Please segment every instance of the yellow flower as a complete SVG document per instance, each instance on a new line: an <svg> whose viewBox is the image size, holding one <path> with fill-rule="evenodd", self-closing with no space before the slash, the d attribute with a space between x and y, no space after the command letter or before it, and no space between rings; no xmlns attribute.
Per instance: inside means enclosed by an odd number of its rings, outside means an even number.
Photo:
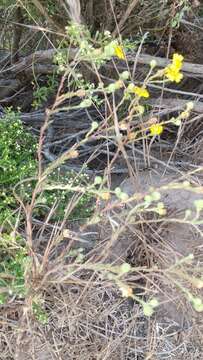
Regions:
<svg viewBox="0 0 203 360"><path fill-rule="evenodd" d="M173 64L176 69L181 69L182 67L182 65L184 58L182 55L175 53L173 56L172 64Z"/></svg>
<svg viewBox="0 0 203 360"><path fill-rule="evenodd" d="M150 96L148 90L146 88L142 87L137 87L135 86L133 90L134 93L140 97L148 98Z"/></svg>
<svg viewBox="0 0 203 360"><path fill-rule="evenodd" d="M183 76L183 75L180 71L182 67L183 63L183 56L176 53L173 56L172 63L166 67L164 72L166 77L171 81L178 83L182 80Z"/></svg>
<svg viewBox="0 0 203 360"><path fill-rule="evenodd" d="M124 60L125 60L125 54L123 49L122 46L116 45L115 48L115 54L119 59Z"/></svg>
<svg viewBox="0 0 203 360"><path fill-rule="evenodd" d="M161 124L153 124L152 126L151 124L150 131L150 135L155 136L156 136L160 135L163 131L164 128L163 127Z"/></svg>
<svg viewBox="0 0 203 360"><path fill-rule="evenodd" d="M182 80L183 76L183 74L172 65L168 66L165 70L165 74L168 79L173 82L173 81L177 83L178 83Z"/></svg>

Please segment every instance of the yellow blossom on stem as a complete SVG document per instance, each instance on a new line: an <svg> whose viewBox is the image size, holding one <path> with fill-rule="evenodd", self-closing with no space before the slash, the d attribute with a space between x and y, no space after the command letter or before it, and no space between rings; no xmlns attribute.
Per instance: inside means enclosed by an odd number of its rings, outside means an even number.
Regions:
<svg viewBox="0 0 203 360"><path fill-rule="evenodd" d="M183 74L178 70L177 70L172 66L174 65L172 65L168 66L165 70L165 74L168 79L173 82L179 83L182 79L183 78Z"/></svg>
<svg viewBox="0 0 203 360"><path fill-rule="evenodd" d="M173 56L172 63L166 67L164 72L166 77L171 81L174 82L178 83L182 80L183 76L183 75L180 71L182 67L183 63L183 59L184 59L182 55L175 53Z"/></svg>
<svg viewBox="0 0 203 360"><path fill-rule="evenodd" d="M143 87L139 87L135 86L133 89L133 91L136 95L140 97L149 98L149 96L150 96L148 91L147 89Z"/></svg>
<svg viewBox="0 0 203 360"><path fill-rule="evenodd" d="M160 124L154 124L150 126L150 135L153 136L157 136L161 134L162 133L164 129L162 125Z"/></svg>
<svg viewBox="0 0 203 360"><path fill-rule="evenodd" d="M182 68L182 65L184 58L182 55L175 53L173 56L172 64L177 68L180 69Z"/></svg>
<svg viewBox="0 0 203 360"><path fill-rule="evenodd" d="M124 60L125 60L125 54L123 49L122 46L118 45L116 45L115 48L115 54L119 59Z"/></svg>

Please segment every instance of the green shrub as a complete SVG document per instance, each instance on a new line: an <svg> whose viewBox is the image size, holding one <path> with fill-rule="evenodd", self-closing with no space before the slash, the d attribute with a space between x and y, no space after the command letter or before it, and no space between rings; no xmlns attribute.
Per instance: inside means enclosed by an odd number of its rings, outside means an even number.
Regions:
<svg viewBox="0 0 203 360"><path fill-rule="evenodd" d="M12 214L16 207L16 200L13 194L13 187L20 181L35 174L36 166L36 161L35 154L37 146L37 142L33 135L25 130L20 119L20 114L15 112L10 109L7 109L6 113L0 121L0 197L0 226L4 220L11 216L12 219Z"/></svg>
<svg viewBox="0 0 203 360"><path fill-rule="evenodd" d="M62 221L64 218L66 209L70 204L72 202L72 210L67 218L76 220L77 219L87 218L92 214L94 205L94 199L93 195L87 192L78 197L72 201L72 199L75 194L74 191L58 189L53 189L51 190L43 190L39 193L35 203L33 214L34 218L39 219L44 219L54 207L54 211L52 212L51 221ZM64 174L61 173L60 169L55 171L47 177L47 182L58 184L59 183L64 185L69 184L73 186L78 186L87 184L89 180L88 176L84 174L77 175L76 173L70 171ZM35 181L29 181L21 184L19 192L20 193L20 197L24 199L24 201L28 201L31 197L32 192L35 185Z"/></svg>
<svg viewBox="0 0 203 360"><path fill-rule="evenodd" d="M24 129L20 118L20 114L8 109L5 115L0 122L0 187L0 227L7 218L11 222L16 220L14 214L18 204L13 192L14 186L21 181L24 180L16 189L18 194L24 203L29 202L36 182L25 179L36 176L37 162L36 156L37 140L33 135ZM38 197L36 206L33 215L39 218L44 218L55 203L56 208L52 218L53 221L59 221L63 219L65 209L73 195L73 192L54 189L51 191L43 191ZM83 218L89 216L92 211L92 197L88 194L84 194L78 201L76 206L71 214L71 218ZM74 172L69 172L64 175L56 172L49 176L52 181L59 181L65 183L72 182L76 185L89 181L85 175L76 176Z"/></svg>
<svg viewBox="0 0 203 360"><path fill-rule="evenodd" d="M19 114L9 109L1 120L0 123L0 131L1 135L0 140L0 165L1 169L0 176L0 184L6 187L15 184L27 176L32 176L36 168L36 161L34 156L36 149L37 145L36 140L33 135L25 131L21 122Z"/></svg>
<svg viewBox="0 0 203 360"><path fill-rule="evenodd" d="M1 249L0 266L0 304L4 304L10 296L16 296L21 298L25 296L26 292L25 281L25 273L26 267L29 261L29 258L26 251L24 247L20 247L16 250L6 249L6 252ZM1 239L1 246L4 239L6 243L9 238L12 242L11 235L5 235L5 233Z"/></svg>
<svg viewBox="0 0 203 360"><path fill-rule="evenodd" d="M49 96L53 95L54 93L57 89L57 81L55 77L55 74L52 74L54 75L48 76L46 85L40 86L38 85L40 84L36 84L35 87L33 94L33 101L32 105L34 109L38 109L40 107L48 100Z"/></svg>

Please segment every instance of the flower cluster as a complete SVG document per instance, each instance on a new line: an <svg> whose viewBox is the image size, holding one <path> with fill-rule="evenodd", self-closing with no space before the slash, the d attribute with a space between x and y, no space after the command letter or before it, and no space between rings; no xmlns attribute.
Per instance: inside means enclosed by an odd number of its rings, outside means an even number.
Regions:
<svg viewBox="0 0 203 360"><path fill-rule="evenodd" d="M149 98L150 95L147 89L145 88L147 87L141 86L142 87L136 86L132 83L128 85L127 91L128 93L132 93L136 94L139 98L143 97L145 98Z"/></svg>
<svg viewBox="0 0 203 360"><path fill-rule="evenodd" d="M153 124L152 126L151 124L150 131L150 135L153 136L158 136L162 133L164 129L162 125L160 124Z"/></svg>
<svg viewBox="0 0 203 360"><path fill-rule="evenodd" d="M183 61L183 56L176 53L173 56L172 63L166 67L164 72L166 77L171 81L178 83L182 80L183 76L183 74L179 71L182 69Z"/></svg>
<svg viewBox="0 0 203 360"><path fill-rule="evenodd" d="M149 98L149 93L147 89L143 87L139 87L135 86L134 89L134 91L133 92L139 97Z"/></svg>

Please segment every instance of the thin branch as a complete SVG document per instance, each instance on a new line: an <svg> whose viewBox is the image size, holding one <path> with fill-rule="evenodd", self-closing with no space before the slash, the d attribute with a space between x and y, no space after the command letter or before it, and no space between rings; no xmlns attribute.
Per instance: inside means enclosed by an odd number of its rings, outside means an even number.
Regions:
<svg viewBox="0 0 203 360"><path fill-rule="evenodd" d="M128 19L130 15L136 6L139 2L139 0L133 0L131 4L128 7L126 11L120 21L116 27L113 32L113 36L115 36L120 32L121 32L123 27L125 23Z"/></svg>

